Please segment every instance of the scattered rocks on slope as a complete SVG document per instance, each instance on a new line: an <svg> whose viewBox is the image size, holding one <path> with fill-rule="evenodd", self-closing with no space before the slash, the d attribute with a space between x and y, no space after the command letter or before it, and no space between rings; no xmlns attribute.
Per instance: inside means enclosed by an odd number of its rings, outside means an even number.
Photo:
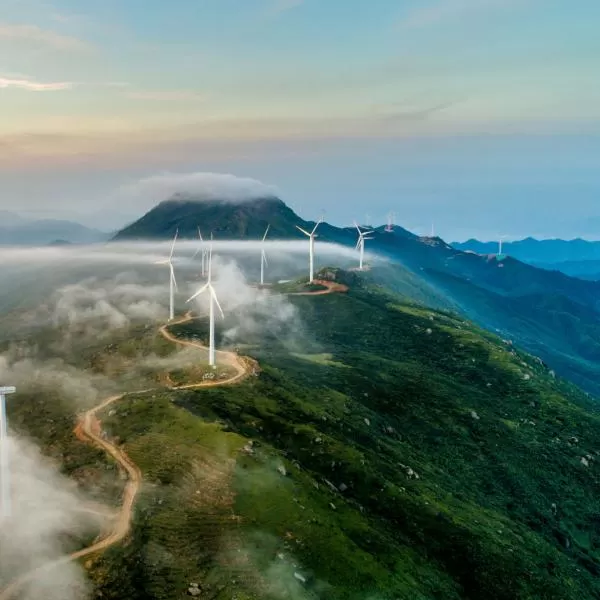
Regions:
<svg viewBox="0 0 600 600"><path fill-rule="evenodd" d="M476 420L480 420L480 417L476 411L472 410L470 413L471 417Z"/></svg>
<svg viewBox="0 0 600 600"><path fill-rule="evenodd" d="M285 476L287 475L287 471L284 465L279 465L277 468L278 472L283 476Z"/></svg>

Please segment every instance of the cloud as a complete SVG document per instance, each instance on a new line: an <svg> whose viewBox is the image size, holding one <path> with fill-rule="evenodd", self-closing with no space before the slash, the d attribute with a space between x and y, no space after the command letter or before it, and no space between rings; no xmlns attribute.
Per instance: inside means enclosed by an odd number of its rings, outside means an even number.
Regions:
<svg viewBox="0 0 600 600"><path fill-rule="evenodd" d="M18 79L0 76L0 89L13 88L36 92L45 91L59 91L73 88L73 82L55 82L43 83L23 78L18 78Z"/></svg>
<svg viewBox="0 0 600 600"><path fill-rule="evenodd" d="M473 13L497 8L501 9L510 7L516 4L520 4L524 0L439 0L426 6L422 6L411 11L410 10L398 24L402 27L421 27L436 24L447 20L460 18Z"/></svg>
<svg viewBox="0 0 600 600"><path fill-rule="evenodd" d="M4 582L13 580L18 573L26 573L51 561L59 559L67 550L64 543L70 538L81 537L90 533L90 515L82 513L80 509L84 500L74 493L72 483L57 472L55 467L43 458L37 448L22 439L10 437L10 449L13 496L19 500L13 504L13 517L2 522L0 530L0 579ZM51 569L40 571L39 576L28 582L19 597L28 599L42 597L51 600L74 600L87 596L88 586L83 569L75 562L59 562Z"/></svg>
<svg viewBox="0 0 600 600"><path fill-rule="evenodd" d="M66 285L56 291L49 306L46 308L55 327L66 327L68 334L101 337L109 335L111 330L127 328L132 322L155 322L165 315L164 308L158 299L167 297L167 285L144 285L138 281L135 273L123 273L111 279L90 278L75 284Z"/></svg>
<svg viewBox="0 0 600 600"><path fill-rule="evenodd" d="M146 205L153 205L160 201L168 199L177 194L193 196L194 200L203 201L219 200L235 203L267 196L277 195L276 188L251 178L243 178L228 174L197 172L193 173L167 173L142 179L135 183L120 188L117 192L117 198L122 201L135 202L142 202Z"/></svg>
<svg viewBox="0 0 600 600"><path fill-rule="evenodd" d="M53 48L59 50L70 51L87 49L88 45L83 41L73 37L60 34L39 28L38 26L22 24L20 25L0 23L0 40L4 39L10 41L26 42Z"/></svg>
<svg viewBox="0 0 600 600"><path fill-rule="evenodd" d="M206 96L198 92L185 90L156 90L152 91L134 91L128 92L124 95L128 98L136 100L161 101L202 101L206 100Z"/></svg>
<svg viewBox="0 0 600 600"><path fill-rule="evenodd" d="M304 3L304 0L271 0L270 5L267 10L268 14L272 15L276 15L291 10L300 6Z"/></svg>

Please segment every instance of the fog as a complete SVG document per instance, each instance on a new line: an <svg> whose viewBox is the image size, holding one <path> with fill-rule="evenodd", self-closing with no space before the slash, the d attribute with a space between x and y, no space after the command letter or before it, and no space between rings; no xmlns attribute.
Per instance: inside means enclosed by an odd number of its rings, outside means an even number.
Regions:
<svg viewBox="0 0 600 600"><path fill-rule="evenodd" d="M174 173L166 173L154 175L120 187L113 195L113 202L121 204L126 203L129 209L133 206L140 210L147 209L165 199L181 193L200 202L215 200L234 203L250 201L261 197L278 196L278 189L254 179L238 177L234 175L208 172Z"/></svg>
<svg viewBox="0 0 600 600"><path fill-rule="evenodd" d="M9 402L19 402L19 394L47 394L49 390L71 403L73 415L123 387L126 376L136 383L144 370L189 367L205 359L204 350L174 348L166 357L140 351L121 381L83 370L72 364L74 348L96 344L115 335L126 335L130 327L142 324L151 330L168 318L169 272L166 266L152 264L169 256L170 242L144 242L72 247L32 248L1 248L0 253L0 340L4 339L5 349L0 356L0 385L16 385L18 392ZM0 589L16 574L65 555L74 537L98 528L98 517L92 518L79 510L87 503L71 481L61 476L34 443L11 430L11 466L15 516L2 526L0 541ZM213 242L213 284L226 318L219 325L221 349L272 334L289 346L301 345L308 335L295 308L286 297L258 287L255 283L259 275L261 242ZM194 240L177 242L173 259L177 280L176 315L191 309L203 316L207 310L207 296L185 302L201 284L199 255L193 258L200 244ZM307 242L268 242L264 245L268 256L267 281L286 280L308 275ZM68 589L80 595L85 592L85 576L77 565L63 562L50 571L40 572L37 583L30 586L29 598L40 597L70 600ZM316 243L317 268L324 265L346 266L356 264L356 253L335 245ZM287 567L273 563L265 575L281 593L301 597L300 588ZM44 338L42 332L56 332Z"/></svg>

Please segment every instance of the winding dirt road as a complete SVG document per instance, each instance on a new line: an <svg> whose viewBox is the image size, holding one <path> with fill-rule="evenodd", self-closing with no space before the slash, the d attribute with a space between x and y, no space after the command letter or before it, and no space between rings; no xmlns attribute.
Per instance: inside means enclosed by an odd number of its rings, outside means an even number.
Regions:
<svg viewBox="0 0 600 600"><path fill-rule="evenodd" d="M333 281L325 280L314 280L313 284L324 286L327 289L313 291L299 292L291 292L286 295L292 296L314 296L325 295L333 293L345 293L349 290L348 286Z"/></svg>
<svg viewBox="0 0 600 600"><path fill-rule="evenodd" d="M59 566L100 552L122 541L130 532L134 504L142 482L142 475L140 469L127 455L125 451L102 437L101 422L97 416L99 412L129 395L146 393L159 388L152 388L111 396L81 415L73 432L78 439L92 444L108 453L127 474L127 480L120 509L115 515L113 527L107 534L92 545L43 565L21 576L0 592L0 600L11 600L24 585L38 576ZM177 386L169 386L173 390L183 390L236 384L255 372L256 362L246 357L242 357L232 352L218 350L217 355L223 363L229 364L235 371L235 375L223 380L212 380ZM207 350L207 347L197 342L178 339L168 330L169 326L183 324L194 320L192 313L188 312L178 320L170 322L160 327L158 331L166 339L174 344ZM326 290L293 293L289 295L315 296L348 291L348 287L342 284L317 279L314 283L325 286Z"/></svg>

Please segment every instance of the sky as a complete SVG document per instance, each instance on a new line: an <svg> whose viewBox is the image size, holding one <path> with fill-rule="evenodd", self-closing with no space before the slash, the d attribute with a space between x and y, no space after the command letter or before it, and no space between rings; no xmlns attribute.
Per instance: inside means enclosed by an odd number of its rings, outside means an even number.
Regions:
<svg viewBox="0 0 600 600"><path fill-rule="evenodd" d="M398 223L420 233L434 228L446 239L524 235L600 237L594 230L600 223L600 37L600 2L589 0L339 0L3 0L0 21L0 210L16 210L28 215L70 218L104 229L115 228L150 208L151 202L123 203L116 191L141 179L167 173L223 173L259 180L279 191L281 198L308 220L324 212L329 221L341 225L368 218L378 224L393 210Z"/></svg>

